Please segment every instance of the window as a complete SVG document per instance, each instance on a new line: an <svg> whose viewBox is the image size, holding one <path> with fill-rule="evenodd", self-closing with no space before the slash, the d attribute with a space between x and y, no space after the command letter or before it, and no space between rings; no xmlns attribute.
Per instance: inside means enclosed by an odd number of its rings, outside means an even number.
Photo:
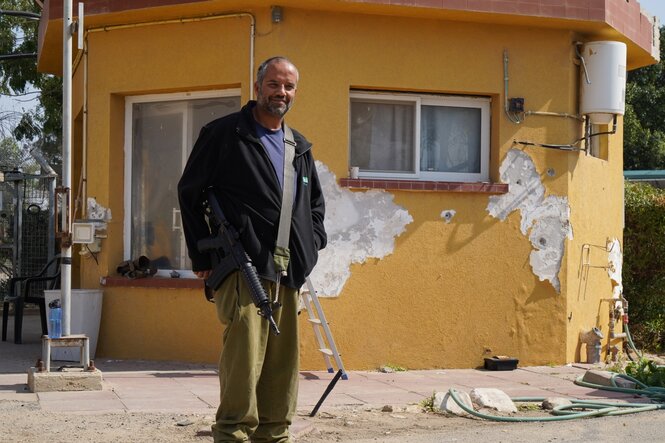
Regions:
<svg viewBox="0 0 665 443"><path fill-rule="evenodd" d="M360 178L379 178L467 182L488 181L489 175L490 98L484 97L447 96L359 92L352 92L350 98L350 165L359 167Z"/></svg>
<svg viewBox="0 0 665 443"><path fill-rule="evenodd" d="M135 259L142 255L149 257L161 275L169 276L170 270L191 270L191 263L188 256L181 224L177 194L177 184L190 152L202 127L209 122L240 109L240 91L233 91L179 94L171 94L127 97L125 111L125 230L124 256L126 260Z"/></svg>

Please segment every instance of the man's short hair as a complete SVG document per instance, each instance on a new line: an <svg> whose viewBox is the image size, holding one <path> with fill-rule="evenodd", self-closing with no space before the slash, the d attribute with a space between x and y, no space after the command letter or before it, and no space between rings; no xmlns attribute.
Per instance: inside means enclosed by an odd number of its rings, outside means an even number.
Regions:
<svg viewBox="0 0 665 443"><path fill-rule="evenodd" d="M261 85L266 74L268 68L271 64L279 62L285 62L293 66L299 78L299 73L297 67L287 58L283 56L276 56L268 59L261 63L261 64L258 68L256 81L258 85Z"/></svg>

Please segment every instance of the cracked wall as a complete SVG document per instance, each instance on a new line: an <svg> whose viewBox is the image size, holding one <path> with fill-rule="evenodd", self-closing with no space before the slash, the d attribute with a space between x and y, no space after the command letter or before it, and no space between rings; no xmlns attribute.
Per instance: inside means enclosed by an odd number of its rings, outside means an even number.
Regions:
<svg viewBox="0 0 665 443"><path fill-rule="evenodd" d="M317 160L316 164L326 203L325 227L328 237L328 244L324 250L320 251L318 263L310 277L319 295L324 296L338 296L351 274L350 267L352 263L362 263L371 258L380 259L394 252L395 238L404 232L413 219L407 210L394 203L392 194L381 190L373 190L362 192L353 192L338 185L336 177L323 163Z"/></svg>
<svg viewBox="0 0 665 443"><path fill-rule="evenodd" d="M510 149L500 168L500 180L509 184L509 192L503 195L490 197L487 209L491 216L503 221L512 212L519 209L521 217L520 228L522 233L528 236L533 248L530 257L530 264L535 275L542 281L548 280L559 294L560 282L558 277L565 248L565 238L572 239L572 228L570 222L570 209L567 198L553 195L545 197L545 188L530 156L523 151Z"/></svg>

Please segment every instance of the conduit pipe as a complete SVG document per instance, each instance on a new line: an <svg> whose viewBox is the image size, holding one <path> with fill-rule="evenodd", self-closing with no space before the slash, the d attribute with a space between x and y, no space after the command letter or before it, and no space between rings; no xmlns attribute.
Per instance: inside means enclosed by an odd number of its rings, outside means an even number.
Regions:
<svg viewBox="0 0 665 443"><path fill-rule="evenodd" d="M81 172L79 180L79 187L75 201L74 214L74 219L78 218L77 217L79 206L81 207L81 218L85 219L87 212L87 154L87 78L88 74L87 51L87 41L84 40L82 50L78 53L83 55L83 73L84 79L82 113L82 151Z"/></svg>
<svg viewBox="0 0 665 443"><path fill-rule="evenodd" d="M88 35L92 33L159 25L174 24L181 24L214 20L233 18L250 18L250 23L249 74L248 88L250 101L254 99L253 81L254 69L256 26L256 20L253 14L248 12L236 12L193 17L133 23L95 27L90 28L84 31L83 49L79 51L73 63L73 73L77 70L80 63L83 60L84 77L83 82L83 112L82 131L83 135L82 148L81 188L78 193L81 196L82 214L86 215L87 187L87 148L88 144L87 135L88 105ZM84 30L79 29L79 33Z"/></svg>
<svg viewBox="0 0 665 443"><path fill-rule="evenodd" d="M617 129L617 116L614 115L612 130L593 133L587 133L582 137L577 139L571 143L566 145L538 143L536 142L514 140L513 143L525 146L536 146L567 151L584 151L588 153L588 147L581 148L576 146L581 142L600 135L611 135L616 133ZM585 121L588 128L588 116ZM590 132L589 130L584 132Z"/></svg>
<svg viewBox="0 0 665 443"><path fill-rule="evenodd" d="M509 88L509 79L508 70L509 60L508 51L504 50L503 54L504 88L504 112L509 120L513 123L517 124L521 123L518 117L514 117L509 110L508 92Z"/></svg>
<svg viewBox="0 0 665 443"><path fill-rule="evenodd" d="M549 116L569 118L584 122L584 118L582 116L573 114L542 111L525 111L524 113L525 117L532 115L541 116Z"/></svg>

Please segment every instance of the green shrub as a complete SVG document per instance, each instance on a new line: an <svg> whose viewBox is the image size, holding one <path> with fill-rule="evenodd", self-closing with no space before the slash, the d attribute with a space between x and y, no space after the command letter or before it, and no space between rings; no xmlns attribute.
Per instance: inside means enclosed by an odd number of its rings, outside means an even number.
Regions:
<svg viewBox="0 0 665 443"><path fill-rule="evenodd" d="M634 378L651 387L661 387L665 388L665 367L659 367L654 361L643 358L635 362L631 362L626 366L625 371L626 374Z"/></svg>
<svg viewBox="0 0 665 443"><path fill-rule="evenodd" d="M645 183L629 183L625 186L625 220L623 277L624 295L628 301L631 321L631 331L638 346L647 350L658 352L665 350L665 190L661 190Z"/></svg>

